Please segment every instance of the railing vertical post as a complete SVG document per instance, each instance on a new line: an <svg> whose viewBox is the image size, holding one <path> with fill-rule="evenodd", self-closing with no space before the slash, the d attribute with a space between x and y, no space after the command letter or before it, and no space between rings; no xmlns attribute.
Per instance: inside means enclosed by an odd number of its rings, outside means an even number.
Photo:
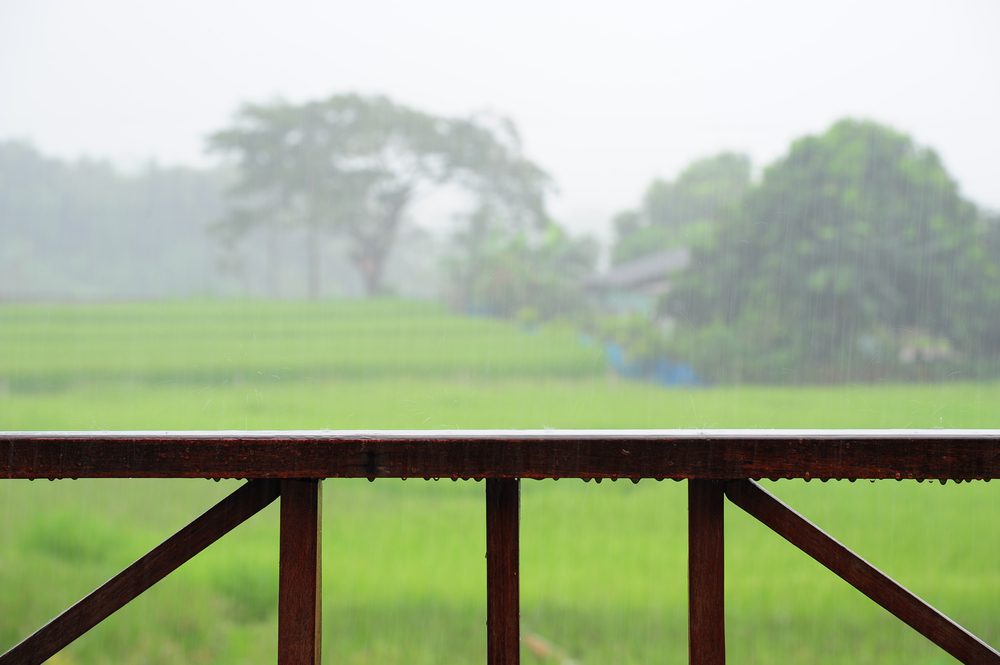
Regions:
<svg viewBox="0 0 1000 665"><path fill-rule="evenodd" d="M518 665L520 655L519 620L519 479L486 479L486 499L487 599L488 665Z"/></svg>
<svg viewBox="0 0 1000 665"><path fill-rule="evenodd" d="M724 586L724 482L711 480L688 480L689 522L688 545L689 569L689 662L693 665L725 665Z"/></svg>
<svg viewBox="0 0 1000 665"><path fill-rule="evenodd" d="M321 646L321 480L282 480L280 492L279 607L278 612L278 665L320 665Z"/></svg>

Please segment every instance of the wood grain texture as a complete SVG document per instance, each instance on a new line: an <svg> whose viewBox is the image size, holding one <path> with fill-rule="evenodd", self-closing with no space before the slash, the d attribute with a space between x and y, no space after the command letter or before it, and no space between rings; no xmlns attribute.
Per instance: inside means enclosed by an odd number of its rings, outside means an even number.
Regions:
<svg viewBox="0 0 1000 665"><path fill-rule="evenodd" d="M31 665L43 662L132 600L177 568L273 501L278 495L278 482L266 480L254 480L244 485L33 634L0 656L0 665Z"/></svg>
<svg viewBox="0 0 1000 665"><path fill-rule="evenodd" d="M730 500L849 583L877 603L963 663L999 665L1000 661L998 652L890 578L752 481L740 480L726 484L726 495Z"/></svg>
<svg viewBox="0 0 1000 665"><path fill-rule="evenodd" d="M518 665L520 656L519 601L519 530L520 488L518 479L498 479L488 478L486 482L486 495L487 603L487 665Z"/></svg>
<svg viewBox="0 0 1000 665"><path fill-rule="evenodd" d="M0 478L158 477L269 478L384 477L499 478L657 478L726 480L736 478L992 479L1000 477L1000 430L842 431L669 430L657 431L555 431L190 432L50 433L0 433Z"/></svg>
<svg viewBox="0 0 1000 665"><path fill-rule="evenodd" d="M688 576L689 606L689 662L693 665L725 665L724 570L724 482L712 480L690 480L688 484L688 509L689 513L688 546L689 572Z"/></svg>
<svg viewBox="0 0 1000 665"><path fill-rule="evenodd" d="M281 480L279 578L278 621L278 665L319 665L321 657L321 508L322 504L321 481L309 479L303 480Z"/></svg>

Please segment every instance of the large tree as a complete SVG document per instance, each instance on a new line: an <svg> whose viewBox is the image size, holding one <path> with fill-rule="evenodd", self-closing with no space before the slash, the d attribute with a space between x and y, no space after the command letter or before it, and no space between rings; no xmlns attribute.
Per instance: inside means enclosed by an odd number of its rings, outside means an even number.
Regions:
<svg viewBox="0 0 1000 665"><path fill-rule="evenodd" d="M227 225L238 234L257 226L292 226L306 229L309 293L315 297L319 291L319 235L329 230L343 235L349 243L349 255L369 295L382 292L386 262L413 202L427 189L456 186L474 198L475 205L504 210L504 223L542 223L548 176L524 157L514 127L506 122L487 122L480 118L445 118L417 111L380 96L339 95L298 105L282 102L245 105L232 126L211 136L210 147L237 158L239 181L234 193L239 202Z"/></svg>
<svg viewBox="0 0 1000 665"><path fill-rule="evenodd" d="M993 342L997 313L996 258L984 251L984 224L974 205L964 200L936 154L894 130L872 122L844 120L823 134L796 140L788 154L767 169L761 182L718 229L714 245L695 253L690 270L665 304L679 322L681 339L690 341L688 350L710 363L730 353L741 374L750 378L801 378L858 374L856 367L896 361L906 346L932 348L938 356L977 353Z"/></svg>
<svg viewBox="0 0 1000 665"><path fill-rule="evenodd" d="M739 203L751 184L751 162L745 155L734 153L723 153L692 162L673 182L656 179L649 185L638 208L619 213L613 220L615 236L612 254L616 263L672 247L685 246L699 246L710 243L715 226L724 213Z"/></svg>

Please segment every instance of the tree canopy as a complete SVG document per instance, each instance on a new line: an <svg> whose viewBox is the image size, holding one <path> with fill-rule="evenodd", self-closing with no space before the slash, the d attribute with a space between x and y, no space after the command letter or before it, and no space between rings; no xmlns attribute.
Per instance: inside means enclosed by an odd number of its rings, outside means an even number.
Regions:
<svg viewBox="0 0 1000 665"><path fill-rule="evenodd" d="M545 223L545 194L551 182L546 174L523 155L518 135L510 122L493 118L449 118L423 113L378 96L370 97L350 94L299 104L280 102L244 105L232 126L210 136L209 144L214 150L235 156L240 180L233 193L238 203L225 225L236 236L260 225L297 226L308 230L310 294L318 293L319 235L324 232L340 233L349 242L349 258L362 277L367 294L381 293L387 259L413 202L427 189L446 186L458 188L474 200L474 206L499 211L497 218L509 226Z"/></svg>
<svg viewBox="0 0 1000 665"><path fill-rule="evenodd" d="M466 311L510 317L526 317L526 323L549 318L579 316L588 310L588 303L583 287L584 280L594 271L599 251L598 243L589 236L573 237L559 225L551 221L538 229L501 232L482 232L488 221L474 217L468 231L456 235L454 253L449 266L455 287L451 296L457 305Z"/></svg>
<svg viewBox="0 0 1000 665"><path fill-rule="evenodd" d="M705 245L711 242L714 229L721 216L740 202L751 184L751 162L747 156L735 153L722 153L693 162L672 182L656 179L649 185L638 208L620 213L613 220L615 238L612 253L613 261L620 262L672 247Z"/></svg>
<svg viewBox="0 0 1000 665"><path fill-rule="evenodd" d="M796 140L787 155L766 169L762 181L718 227L714 244L695 252L691 268L664 304L679 323L679 343L704 364L743 378L788 379L789 367L818 378L925 354L956 358L998 343L991 326L998 316L997 258L984 250L984 224L974 205L964 200L934 151L918 146L908 137L874 122L844 120L821 135Z"/></svg>

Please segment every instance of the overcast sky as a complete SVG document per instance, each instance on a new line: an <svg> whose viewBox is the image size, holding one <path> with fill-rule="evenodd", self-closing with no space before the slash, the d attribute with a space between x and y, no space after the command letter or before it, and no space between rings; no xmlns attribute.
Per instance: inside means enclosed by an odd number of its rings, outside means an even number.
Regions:
<svg viewBox="0 0 1000 665"><path fill-rule="evenodd" d="M1000 210L1000 38L1000 2L989 0L803 2L798 0L652 2L440 1L284 2L185 2L0 0L0 138L24 138L59 156L91 155L134 166L154 157L160 163L210 164L202 151L204 135L224 125L241 102L281 96L296 101L347 91L381 93L426 110L454 115L489 109L512 117L522 130L528 153L555 176L561 190L554 211L575 228L603 231L611 214L634 205L652 177L673 177L690 160L724 149L747 151L758 166L781 155L795 136L821 131L841 116L867 117L888 123L938 150L967 197Z"/></svg>

